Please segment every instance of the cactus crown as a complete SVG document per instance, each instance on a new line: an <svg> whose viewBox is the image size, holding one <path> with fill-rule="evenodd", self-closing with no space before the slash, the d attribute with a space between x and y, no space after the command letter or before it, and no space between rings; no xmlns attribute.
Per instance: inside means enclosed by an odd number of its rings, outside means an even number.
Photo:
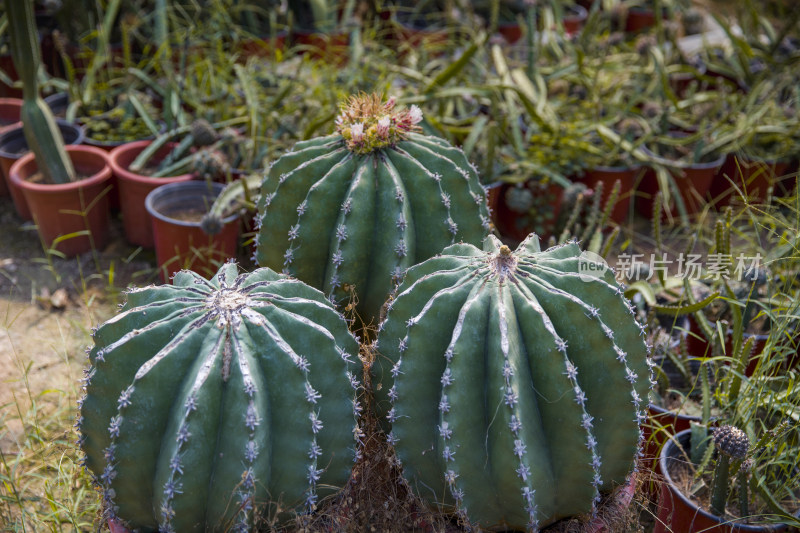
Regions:
<svg viewBox="0 0 800 533"><path fill-rule="evenodd" d="M352 97L340 107L341 111L336 120L336 130L345 140L347 148L352 152L358 154L365 154L388 147L392 146L407 138L408 133L421 130L417 124L422 120L422 112L418 106L412 105L410 109L400 108L396 110L396 102L393 96L384 102L382 95L363 93Z"/></svg>
<svg viewBox="0 0 800 533"><path fill-rule="evenodd" d="M191 134L194 140L194 146L199 147L208 146L215 143L219 139L219 135L212 125L205 119L200 118L193 121L190 127L191 129Z"/></svg>
<svg viewBox="0 0 800 533"><path fill-rule="evenodd" d="M716 448L721 452L735 459L741 460L745 459L750 445L749 439L745 432L735 426L729 425L724 425L715 429L713 437Z"/></svg>

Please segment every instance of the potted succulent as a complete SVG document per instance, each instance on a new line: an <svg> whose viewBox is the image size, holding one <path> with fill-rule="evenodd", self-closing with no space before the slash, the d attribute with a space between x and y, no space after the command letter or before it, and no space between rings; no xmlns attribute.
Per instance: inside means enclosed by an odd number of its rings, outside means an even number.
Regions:
<svg viewBox="0 0 800 533"><path fill-rule="evenodd" d="M239 164L239 160L225 155L224 150L231 149L233 155L239 155L234 146L243 143L241 136L233 132L220 136L214 127L206 121L198 120L189 125L168 131L152 141L146 140L123 144L112 150L109 156L112 169L118 181L120 204L126 239L133 244L145 247L153 247L153 236L148 224L141 223L146 219L145 198L152 190L164 184L194 179L199 176L210 179L224 179L232 170L231 165ZM172 139L182 139L178 143Z"/></svg>
<svg viewBox="0 0 800 533"><path fill-rule="evenodd" d="M725 160L725 154L718 152L703 130L693 134L672 131L659 135L645 147L651 163L639 183L639 195L637 199L637 209L645 216L652 216L656 194L660 191L665 200L664 214L668 213L673 217L679 216L684 217L699 213L708 202L707 196L715 176Z"/></svg>
<svg viewBox="0 0 800 533"><path fill-rule="evenodd" d="M667 19L671 13L681 8L686 2L682 0L623 0L623 4L626 9L625 30L628 32L638 32L645 31L654 26L658 21Z"/></svg>
<svg viewBox="0 0 800 533"><path fill-rule="evenodd" d="M730 124L720 130L720 136L729 142L726 147L732 155L720 171L720 177L711 190L720 194L720 201L724 203L737 196L752 203L765 203L770 194L785 195L795 186L788 171L790 164L800 149L800 122L796 108L786 104L782 105L772 98L760 103L752 98L748 98L739 112Z"/></svg>
<svg viewBox="0 0 800 533"><path fill-rule="evenodd" d="M18 215L24 220L33 220L22 190L10 181L9 175L11 167L21 157L30 152L30 148L27 142L24 127L20 124L10 126L0 133L0 173L11 197ZM85 133L82 127L66 120L55 118L56 124L64 143L68 145L81 145L85 138Z"/></svg>
<svg viewBox="0 0 800 533"><path fill-rule="evenodd" d="M314 0L307 2L296 0L289 0L288 6L293 18L291 33L293 41L301 51L306 52L313 57L343 63L348 56L348 48L350 41L350 36L344 25L351 19L355 5L353 0L346 1L340 14L337 3L329 0Z"/></svg>
<svg viewBox="0 0 800 533"><path fill-rule="evenodd" d="M37 77L40 61L40 54L32 3L27 1L21 2L5 1L15 65L23 84L23 102L21 114L26 141L32 152L15 162L9 170L9 180L22 189L40 235L46 246L69 256L104 246L108 233L108 185L111 175L105 154L96 152L86 147L74 146L66 150L51 111L39 95Z"/></svg>
<svg viewBox="0 0 800 533"><path fill-rule="evenodd" d="M796 430L785 423L750 435L735 425L723 424L712 429L710 439L704 428L683 430L666 443L658 460L664 476L654 533L677 531L692 533L711 531L725 532L776 533L788 530L790 525L800 525L798 500L792 489L800 479L795 461L789 459L788 464L770 469L770 464L780 463L787 447L780 445L796 437ZM701 505L699 501L711 502ZM791 512L782 506L788 505Z"/></svg>
<svg viewBox="0 0 800 533"><path fill-rule="evenodd" d="M0 100L0 132L4 131L8 127L20 121L20 113L22 105L22 100L18 98L1 97Z"/></svg>
<svg viewBox="0 0 800 533"><path fill-rule="evenodd" d="M211 276L222 263L237 257L239 238L239 229L238 213L234 212L212 220L207 218L208 210L225 187L220 183L201 181L179 181L161 185L151 191L145 199L145 207L150 217L158 271L162 281L167 281L179 270L191 270L205 276Z"/></svg>
<svg viewBox="0 0 800 533"><path fill-rule="evenodd" d="M110 109L91 109L87 107L81 106L82 116L80 120L86 131L86 143L109 151L122 144L139 140L153 139L157 134L163 132L165 125L159 124L151 118L157 116L157 110L145 94L131 90L115 98L114 106Z"/></svg>
<svg viewBox="0 0 800 533"><path fill-rule="evenodd" d="M615 184L618 180L620 192L614 204L610 219L619 225L628 216L638 179L642 172L642 166L637 156L642 159L641 145L645 142L647 129L645 122L632 117L619 119L611 128L599 123L595 129L586 134L592 150L585 153L584 159L585 170L581 181L591 188L597 188L598 184L603 183L602 203L608 201Z"/></svg>

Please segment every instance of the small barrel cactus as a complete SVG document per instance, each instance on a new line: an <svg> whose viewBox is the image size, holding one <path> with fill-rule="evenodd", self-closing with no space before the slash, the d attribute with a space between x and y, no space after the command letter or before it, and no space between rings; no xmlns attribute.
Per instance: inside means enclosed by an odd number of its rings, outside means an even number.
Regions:
<svg viewBox="0 0 800 533"><path fill-rule="evenodd" d="M315 506L320 493L347 481L354 457L355 413L360 410L354 389L358 387L358 346L342 317L318 290L265 268L237 276L237 266L229 262L209 280L186 270L175 275L173 285L133 289L120 313L96 329L78 425L87 466L103 489L107 511L133 528L164 531L251 530L259 515Z"/></svg>
<svg viewBox="0 0 800 533"><path fill-rule="evenodd" d="M337 118L337 134L298 143L292 152L285 154L272 165L264 181L258 206L260 227L255 258L258 264L288 273L321 290L337 304L349 300L353 289L358 297L357 310L365 324L375 320L398 279L408 267L441 252L444 247L459 241L479 244L489 232L490 224L486 195L474 170L463 153L443 140L417 133L422 114L419 108L397 109L393 99L384 102L377 95L361 95L350 99Z"/></svg>
<svg viewBox="0 0 800 533"><path fill-rule="evenodd" d="M717 428L713 434L714 445L721 453L731 458L738 460L742 460L746 459L750 444L749 439L746 433L737 427L730 425L724 425Z"/></svg>
<svg viewBox="0 0 800 533"><path fill-rule="evenodd" d="M710 500L711 511L718 516L724 516L730 488L729 482L732 472L737 471L739 475L739 508L747 511L748 501L747 477L749 468L741 468L743 461L747 461L750 448L750 440L747 434L736 426L728 425L721 425L713 431L713 441L718 453L714 471ZM747 512L741 516L748 516Z"/></svg>
<svg viewBox="0 0 800 533"><path fill-rule="evenodd" d="M642 330L607 265L585 256L574 242L541 252L537 237L531 234L514 252L490 235L482 250L467 244L451 245L440 255L410 269L390 305L378 335L378 354L373 370L377 404L392 427L389 435L411 486L435 505L451 505L482 527L539 528L563 518L592 512L600 494L623 482L635 466L641 435L639 427L651 381Z"/></svg>

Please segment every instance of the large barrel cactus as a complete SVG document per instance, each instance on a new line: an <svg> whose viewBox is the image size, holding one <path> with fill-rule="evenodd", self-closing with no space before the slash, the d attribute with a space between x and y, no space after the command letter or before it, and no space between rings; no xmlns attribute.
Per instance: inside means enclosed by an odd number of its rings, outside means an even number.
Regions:
<svg viewBox="0 0 800 533"><path fill-rule="evenodd" d="M586 258L575 243L540 251L537 236L531 235L513 252L492 236L486 239L484 250L460 243L446 248L442 254L411 268L399 288L378 334L378 356L373 368L377 399L391 425L390 436L411 486L435 505L454 507L482 526L538 529L563 517L591 513L600 494L625 481L635 464L650 377L642 331L607 265Z"/></svg>
<svg viewBox="0 0 800 533"><path fill-rule="evenodd" d="M265 268L237 276L237 265L226 264L209 281L187 270L176 274L171 285L131 290L122 311L97 329L90 355L91 364L78 424L87 465L102 488L108 512L135 529L169 531L251 531L261 514L274 516L280 511L313 509L322 493L347 481L354 457L355 413L360 410L354 389L359 386L358 346L342 317L318 290Z"/></svg>
<svg viewBox="0 0 800 533"><path fill-rule="evenodd" d="M408 267L441 252L444 247L459 241L480 244L491 227L485 192L475 172L463 153L443 140L417 133L422 115L418 107L396 110L393 98L384 103L375 94L352 97L336 120L338 133L298 143L292 152L285 154L272 165L263 183L258 207L260 228L257 239L256 259L258 264L288 273L321 290L338 305L351 298L353 289L358 299L357 310L366 324L375 320L398 279Z"/></svg>

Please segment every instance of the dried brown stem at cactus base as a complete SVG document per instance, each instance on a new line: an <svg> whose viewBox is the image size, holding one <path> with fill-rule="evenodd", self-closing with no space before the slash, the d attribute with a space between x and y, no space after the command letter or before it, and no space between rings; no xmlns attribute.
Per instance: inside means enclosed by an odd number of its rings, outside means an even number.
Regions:
<svg viewBox="0 0 800 533"><path fill-rule="evenodd" d="M380 357L369 344L362 344L360 358L364 366L363 378L365 390L361 399L364 411L359 420L359 427L363 432L361 456L354 465L349 481L339 493L321 502L318 510L312 515L299 515L289 530L309 533L404 532L457 533L482 531L479 527L465 521L456 515L431 509L415 494L404 478L393 447L389 444L371 408L372 399L370 367L376 356ZM605 531L628 531L627 526L636 522L641 505L619 506L616 492L604 497L598 506L597 519L605 525ZM542 530L542 533L582 533L595 530L597 522L591 522L591 517L580 517L560 521Z"/></svg>
<svg viewBox="0 0 800 533"><path fill-rule="evenodd" d="M387 443L385 435L380 429L378 420L372 412L371 405L372 398L369 368L376 355L369 345L362 345L360 356L364 367L363 377L366 390L361 400L365 410L359 421L359 427L363 433L361 455L355 464L348 483L338 494L322 503L318 512L310 516L297 516L295 528L306 533L330 532L385 531L411 531L453 533L465 531L452 516L430 510L412 492L403 477L392 446Z"/></svg>

